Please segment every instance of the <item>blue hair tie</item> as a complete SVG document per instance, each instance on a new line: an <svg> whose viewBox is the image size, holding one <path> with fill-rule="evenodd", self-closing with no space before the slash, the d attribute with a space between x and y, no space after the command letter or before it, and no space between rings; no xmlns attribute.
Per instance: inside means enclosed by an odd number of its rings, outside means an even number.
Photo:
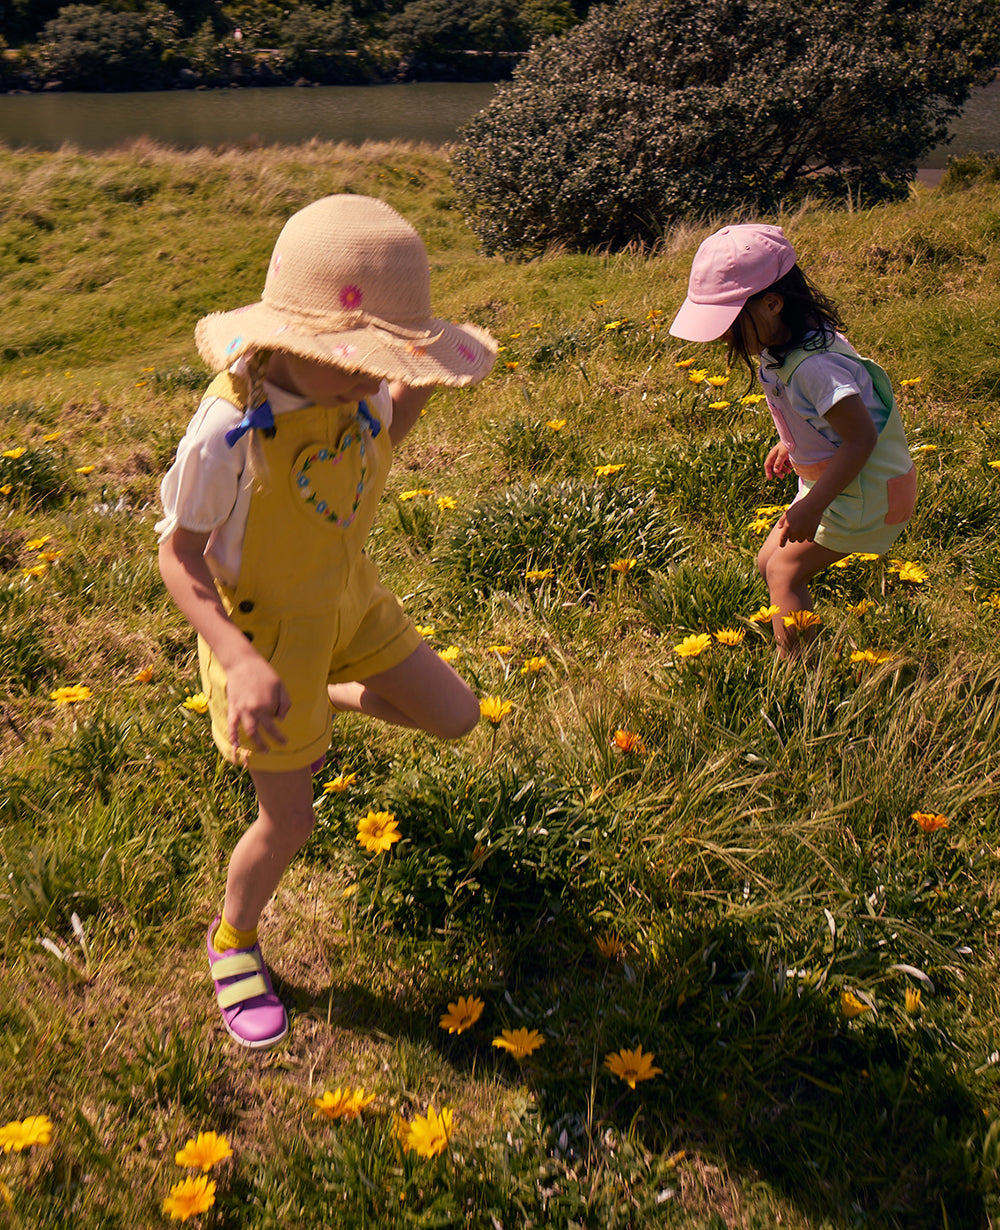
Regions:
<svg viewBox="0 0 1000 1230"><path fill-rule="evenodd" d="M365 401L361 400L358 405L358 418L362 420L367 426L373 438L377 437L381 430L382 426L381 422L372 415L367 406Z"/></svg>
<svg viewBox="0 0 1000 1230"><path fill-rule="evenodd" d="M239 424L225 433L225 440L229 448L233 448L246 432L252 429L274 432L275 424L273 412L270 403L266 400L252 410L248 409Z"/></svg>

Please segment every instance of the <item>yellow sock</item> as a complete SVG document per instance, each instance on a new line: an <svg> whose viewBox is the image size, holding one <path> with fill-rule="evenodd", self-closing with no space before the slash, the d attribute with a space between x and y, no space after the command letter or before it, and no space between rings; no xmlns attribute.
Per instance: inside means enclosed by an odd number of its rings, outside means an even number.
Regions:
<svg viewBox="0 0 1000 1230"><path fill-rule="evenodd" d="M224 913L213 937L213 948L218 952L223 952L228 949L238 948L240 949L252 947L257 941L257 926L249 931L241 931L232 926L226 919Z"/></svg>

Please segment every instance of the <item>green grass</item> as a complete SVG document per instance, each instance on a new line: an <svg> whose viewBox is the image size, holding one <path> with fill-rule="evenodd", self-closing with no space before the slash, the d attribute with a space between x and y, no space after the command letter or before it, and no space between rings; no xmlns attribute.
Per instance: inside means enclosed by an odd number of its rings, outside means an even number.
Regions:
<svg viewBox="0 0 1000 1230"><path fill-rule="evenodd" d="M901 379L900 404L922 473L919 510L890 559L919 562L928 579L907 584L888 561L853 561L816 584L823 629L810 667L776 660L769 630L748 618L767 598L754 566L757 510L790 498L760 474L772 430L737 372L719 388L691 382L681 360L724 376L722 353L677 342L666 333L702 229L675 233L655 254L549 255L525 265L483 259L454 211L443 154L424 147L300 148L182 153L145 145L103 155L0 151L0 235L7 309L0 374L0 753L0 1125L44 1113L54 1122L51 1145L0 1154L0 1225L98 1228L166 1225L160 1203L184 1173L173 1156L197 1131L225 1132L234 1156L215 1168L216 1202L195 1224L220 1227L859 1227L984 1227L1000 1218L998 786L1000 782L1000 560L995 543L1000 496L997 350L1000 189L987 173L864 213L805 208L782 218L814 278L841 301L859 346ZM228 854L255 807L247 779L218 761L203 718L183 705L199 687L193 636L164 593L154 562L158 483L207 378L191 341L200 314L257 299L272 241L286 215L317 196L342 189L380 195L412 219L427 239L438 312L491 327L505 349L482 387L438 393L400 452L370 545L384 577L479 693L511 701L510 713L457 746L343 717L317 788L318 829L264 914L263 947L293 1020L289 1041L265 1056L238 1053L218 1024L201 945L222 894ZM393 1123L433 1107L455 1113L449 1150L433 1161L400 1152ZM368 809L394 811L404 836L389 856L366 856L354 834ZM377 1095L358 1121L314 1119L311 1099L345 1084ZM607 1053L641 1045L662 1072L632 1090L604 1067ZM491 1043L501 1029L538 1029L545 1044L520 1064ZM438 1027L449 1001L475 993L486 1007L461 1036ZM746 635L687 659L673 652L681 637L730 627ZM57 707L49 693L78 683L91 699ZM943 813L949 827L925 835L911 813ZM615 745L616 730L640 736L634 751ZM882 663L851 660L866 648L891 655ZM323 791L341 773L357 775L342 791ZM845 993L868 1006L849 1020Z"/></svg>

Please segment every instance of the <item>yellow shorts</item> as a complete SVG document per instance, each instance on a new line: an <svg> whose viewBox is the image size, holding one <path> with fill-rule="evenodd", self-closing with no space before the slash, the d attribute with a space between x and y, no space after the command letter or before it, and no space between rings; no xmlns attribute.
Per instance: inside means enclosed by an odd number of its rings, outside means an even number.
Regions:
<svg viewBox="0 0 1000 1230"><path fill-rule="evenodd" d="M317 614L289 614L273 620L240 618L239 625L250 635L255 647L279 674L291 698L291 709L279 724L287 742L273 745L267 752L241 746L234 749L228 738L228 710L225 672L207 643L199 636L199 659L203 689L208 699L213 738L222 755L231 762L268 772L293 771L316 763L330 747L332 715L326 685L361 680L397 666L414 652L422 638L392 593L376 581L360 620L346 614L352 604Z"/></svg>

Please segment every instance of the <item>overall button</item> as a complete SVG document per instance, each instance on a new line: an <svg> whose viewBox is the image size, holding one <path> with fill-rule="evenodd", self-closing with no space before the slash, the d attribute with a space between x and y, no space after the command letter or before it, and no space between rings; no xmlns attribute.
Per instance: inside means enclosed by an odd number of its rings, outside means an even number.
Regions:
<svg viewBox="0 0 1000 1230"><path fill-rule="evenodd" d="M245 599L239 602L239 610L243 613L249 613L253 611L254 607L253 600Z"/></svg>

